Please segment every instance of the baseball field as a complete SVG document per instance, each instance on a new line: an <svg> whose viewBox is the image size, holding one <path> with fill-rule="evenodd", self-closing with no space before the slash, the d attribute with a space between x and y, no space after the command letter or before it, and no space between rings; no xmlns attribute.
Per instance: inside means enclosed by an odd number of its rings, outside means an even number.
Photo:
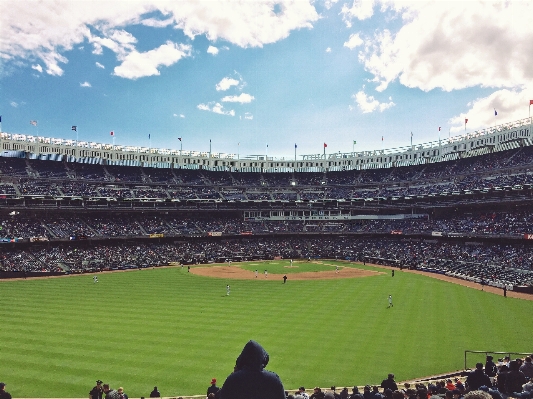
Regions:
<svg viewBox="0 0 533 399"><path fill-rule="evenodd" d="M533 329L533 302L455 284L425 276L397 270L394 277L386 269L334 261L296 262L291 267L288 260L242 263L187 268L171 267L98 274L98 283L93 283L93 274L54 278L0 281L0 377L13 397L85 398L99 378L114 388L121 386L131 398L147 396L156 385L163 396L203 394L213 377L221 385L231 371L243 346L250 338L258 341L271 354L268 369L278 373L286 388L336 385L340 387L378 383L390 373L394 373L398 381L462 369L464 350L531 352L530 333ZM388 306L388 295L393 297L393 307ZM473 365L478 358L469 358Z"/></svg>

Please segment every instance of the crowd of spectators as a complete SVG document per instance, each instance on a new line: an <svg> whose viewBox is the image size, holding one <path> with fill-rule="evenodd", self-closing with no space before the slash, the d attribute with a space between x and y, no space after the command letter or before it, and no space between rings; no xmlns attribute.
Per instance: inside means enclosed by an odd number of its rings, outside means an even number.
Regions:
<svg viewBox="0 0 533 399"><path fill-rule="evenodd" d="M18 215L0 217L0 238L28 238L45 235L48 239L58 239L81 235L89 237L125 237L164 232L168 236L194 235L218 232L227 235L238 235L251 232L255 234L302 233L309 232L328 233L381 234L393 234L429 236L433 234L444 235L467 235L471 237L493 237L504 236L509 238L522 239L525 234L533 234L533 213L522 208L509 212L492 212L458 213L451 216L444 214L431 217L425 213L416 218L395 218L393 214L389 218L371 219L331 220L306 220L302 219L272 220L257 218L246 219L239 215L213 212L205 215L191 213L186 216L179 214L170 217L166 214L137 212L116 214L100 213L96 215L63 213L52 216L45 214L28 218ZM153 192L155 199L158 192Z"/></svg>
<svg viewBox="0 0 533 399"><path fill-rule="evenodd" d="M104 269L157 266L176 262L185 264L222 262L228 259L236 261L282 258L306 259L333 258L430 271L499 287L522 285L533 285L533 249L528 246L499 244L487 245L473 243L469 244L423 240L340 237L336 238L274 237L259 239L247 236L223 241L204 238L171 242L154 242L147 240L134 242L101 244L90 247L63 244L44 248L37 246L21 249L3 249L0 271L38 271L62 264L65 272ZM155 218L153 231L160 231L157 227L159 221ZM129 228L135 228L134 222ZM110 226L111 231L117 226Z"/></svg>

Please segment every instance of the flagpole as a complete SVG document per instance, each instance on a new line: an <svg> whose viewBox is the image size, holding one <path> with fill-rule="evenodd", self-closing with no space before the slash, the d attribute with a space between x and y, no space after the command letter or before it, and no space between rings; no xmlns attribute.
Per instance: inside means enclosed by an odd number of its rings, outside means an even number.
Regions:
<svg viewBox="0 0 533 399"><path fill-rule="evenodd" d="M240 142L238 142L238 160L240 160Z"/></svg>
<svg viewBox="0 0 533 399"><path fill-rule="evenodd" d="M295 151L294 149L295 154L295 158L294 158L296 163L297 159L297 145L295 142Z"/></svg>

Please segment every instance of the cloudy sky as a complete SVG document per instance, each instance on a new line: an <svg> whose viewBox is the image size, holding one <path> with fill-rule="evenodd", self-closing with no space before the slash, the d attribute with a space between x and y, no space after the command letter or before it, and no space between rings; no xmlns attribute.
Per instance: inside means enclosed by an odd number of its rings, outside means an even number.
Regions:
<svg viewBox="0 0 533 399"><path fill-rule="evenodd" d="M188 150L209 151L211 139L212 152L293 157L296 143L298 156L324 152L348 152L360 150L401 147L412 143L427 142L443 138L464 133L465 129L471 131L527 117L529 103L533 98L533 1L476 1L232 0L133 1L1 0L0 5L0 112L3 132L76 139L75 124L79 140L112 143L112 130L116 144L174 148Z"/></svg>

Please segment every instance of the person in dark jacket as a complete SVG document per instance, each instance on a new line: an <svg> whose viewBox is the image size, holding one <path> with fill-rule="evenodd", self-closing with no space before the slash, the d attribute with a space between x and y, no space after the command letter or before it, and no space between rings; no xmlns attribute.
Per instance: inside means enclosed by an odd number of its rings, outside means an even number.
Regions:
<svg viewBox="0 0 533 399"><path fill-rule="evenodd" d="M486 358L485 369L485 374L490 377L495 377L497 373L497 367L495 363L493 361L493 356L488 355Z"/></svg>
<svg viewBox="0 0 533 399"><path fill-rule="evenodd" d="M389 389L393 392L397 390L398 390L397 384L396 383L394 379L395 378L394 374L390 373L392 374L388 374L388 378L382 381L381 386L381 388L386 389L388 388Z"/></svg>
<svg viewBox="0 0 533 399"><path fill-rule="evenodd" d="M217 381L214 377L211 381L211 385L208 387L206 396L209 396L210 393L216 394L219 390L220 388L216 386L216 383Z"/></svg>
<svg viewBox="0 0 533 399"><path fill-rule="evenodd" d="M512 360L509 364L509 371L507 374L505 383L506 391L509 396L518 397L522 397L516 394L522 392L522 385L526 384L527 380L523 373L519 369L520 365L516 360Z"/></svg>
<svg viewBox="0 0 533 399"><path fill-rule="evenodd" d="M234 372L228 376L222 387L216 395L216 399L247 399L251 398L260 399L286 399L284 388L279 376L275 373L264 369L269 361L269 355L261 345L255 341L250 340L244 347L236 362Z"/></svg>
<svg viewBox="0 0 533 399"><path fill-rule="evenodd" d="M507 365L502 365L499 369L497 376L497 388L499 392L503 393L507 393L506 388L506 378L509 370Z"/></svg>
<svg viewBox="0 0 533 399"><path fill-rule="evenodd" d="M474 371L470 372L466 380L466 383L469 391L478 390L480 386L484 385L490 388L492 385L490 378L484 372L482 363L477 363Z"/></svg>

